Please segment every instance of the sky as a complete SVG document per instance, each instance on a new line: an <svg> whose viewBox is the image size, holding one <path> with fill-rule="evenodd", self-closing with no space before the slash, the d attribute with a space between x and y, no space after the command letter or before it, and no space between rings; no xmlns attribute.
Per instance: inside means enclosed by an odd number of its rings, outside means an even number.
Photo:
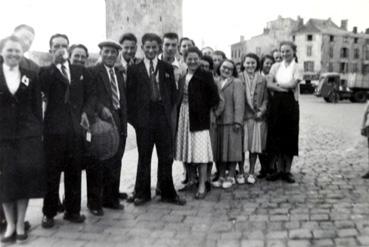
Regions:
<svg viewBox="0 0 369 247"><path fill-rule="evenodd" d="M348 27L350 31L354 25L358 27L359 32L369 28L369 0L243 0L183 0L183 35L194 39L198 47L208 46L225 51L230 55L230 45L239 41L241 34L247 38L261 34L267 22L274 20L279 16L292 18L296 20L298 15L303 18L305 23L310 18L326 19L330 17L339 26L342 19L348 19ZM48 40L51 35L58 32L68 34L71 43L84 43L92 53L98 51L97 43L105 39L105 0L0 0L1 4L0 25L0 38L7 36L12 33L13 28L21 23L25 23L34 27L36 31L36 37L31 50L48 51Z"/></svg>

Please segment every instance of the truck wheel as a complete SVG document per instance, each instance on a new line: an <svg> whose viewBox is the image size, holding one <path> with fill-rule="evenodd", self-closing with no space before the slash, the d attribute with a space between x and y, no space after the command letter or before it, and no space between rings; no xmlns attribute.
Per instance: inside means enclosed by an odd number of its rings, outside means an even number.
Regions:
<svg viewBox="0 0 369 247"><path fill-rule="evenodd" d="M332 102L330 101L330 97L324 97L324 100L328 103Z"/></svg>
<svg viewBox="0 0 369 247"><path fill-rule="evenodd" d="M339 99L339 95L337 93L333 93L333 92L328 96L329 98L329 102L337 103Z"/></svg>
<svg viewBox="0 0 369 247"><path fill-rule="evenodd" d="M366 92L362 91L358 91L354 93L354 98L356 102L358 102L362 103L366 101L367 97L367 96Z"/></svg>
<svg viewBox="0 0 369 247"><path fill-rule="evenodd" d="M351 101L349 102L355 103L356 102L354 97L352 96L350 96L349 100Z"/></svg>

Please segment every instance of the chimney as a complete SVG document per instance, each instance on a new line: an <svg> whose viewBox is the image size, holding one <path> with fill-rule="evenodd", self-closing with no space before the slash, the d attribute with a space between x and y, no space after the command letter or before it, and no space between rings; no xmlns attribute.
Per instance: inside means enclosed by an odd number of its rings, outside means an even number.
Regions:
<svg viewBox="0 0 369 247"><path fill-rule="evenodd" d="M353 33L356 34L357 34L357 26L354 26L353 29Z"/></svg>
<svg viewBox="0 0 369 247"><path fill-rule="evenodd" d="M244 39L244 35L241 35L240 37L240 41L244 41L245 37Z"/></svg>
<svg viewBox="0 0 369 247"><path fill-rule="evenodd" d="M341 20L341 27L340 28L347 31L348 21L347 19L343 19L345 20Z"/></svg>
<svg viewBox="0 0 369 247"><path fill-rule="evenodd" d="M369 29L368 27L365 31L365 34L369 34Z"/></svg>
<svg viewBox="0 0 369 247"><path fill-rule="evenodd" d="M297 18L297 27L300 28L304 25L304 19L299 16Z"/></svg>

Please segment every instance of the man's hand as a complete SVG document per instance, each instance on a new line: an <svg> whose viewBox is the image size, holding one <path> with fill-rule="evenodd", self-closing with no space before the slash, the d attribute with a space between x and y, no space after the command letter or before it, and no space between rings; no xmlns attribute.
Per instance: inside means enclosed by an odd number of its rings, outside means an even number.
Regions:
<svg viewBox="0 0 369 247"><path fill-rule="evenodd" d="M107 107L103 107L101 111L101 115L100 113L102 119L104 120L108 120L113 118L113 116L109 109Z"/></svg>
<svg viewBox="0 0 369 247"><path fill-rule="evenodd" d="M85 129L87 131L89 130L90 126L88 118L86 113L84 111L81 116L81 120L80 124L84 130Z"/></svg>

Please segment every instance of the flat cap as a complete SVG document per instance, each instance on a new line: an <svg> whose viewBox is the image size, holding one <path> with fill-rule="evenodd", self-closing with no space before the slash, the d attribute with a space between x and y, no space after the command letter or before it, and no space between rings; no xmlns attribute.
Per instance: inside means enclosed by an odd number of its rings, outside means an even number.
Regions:
<svg viewBox="0 0 369 247"><path fill-rule="evenodd" d="M112 47L118 50L118 51L122 49L122 48L119 43L113 40L107 40L100 42L98 45L98 46L101 50L104 47L109 46L107 47Z"/></svg>

